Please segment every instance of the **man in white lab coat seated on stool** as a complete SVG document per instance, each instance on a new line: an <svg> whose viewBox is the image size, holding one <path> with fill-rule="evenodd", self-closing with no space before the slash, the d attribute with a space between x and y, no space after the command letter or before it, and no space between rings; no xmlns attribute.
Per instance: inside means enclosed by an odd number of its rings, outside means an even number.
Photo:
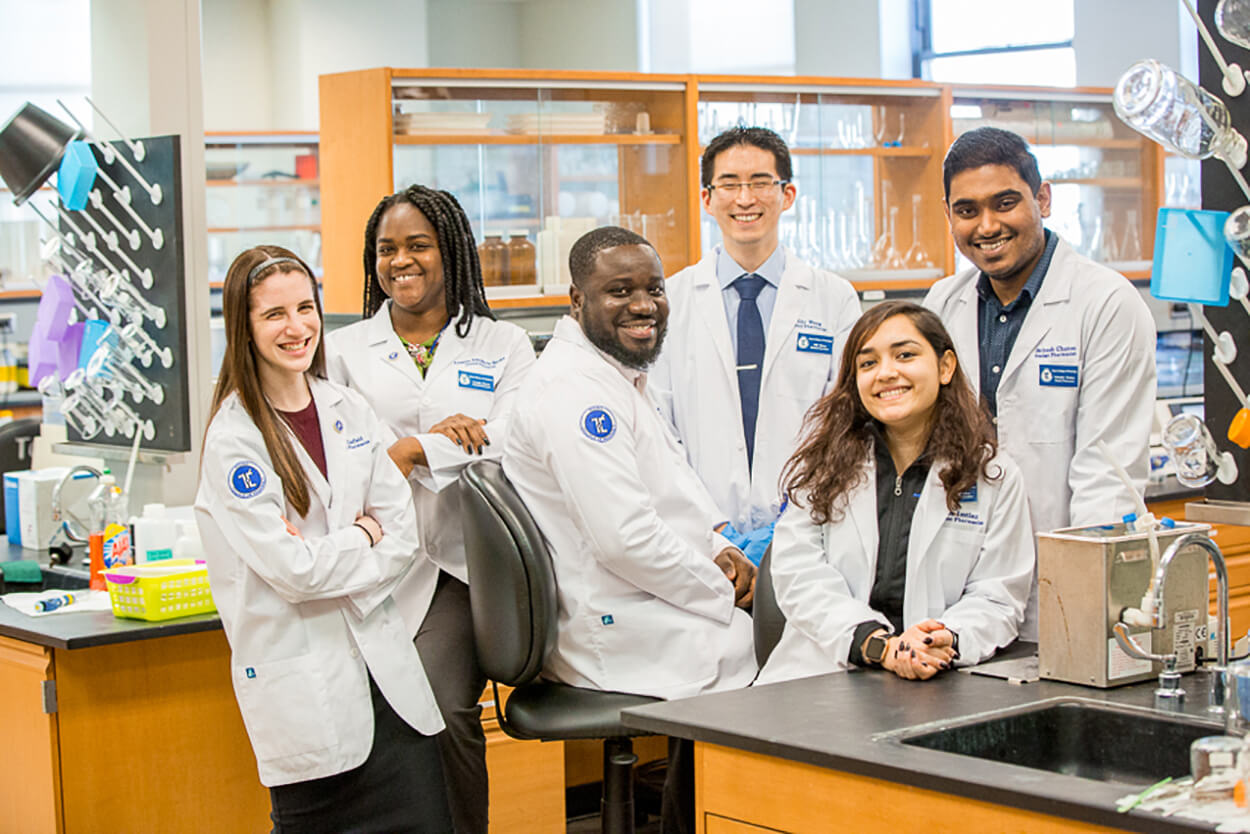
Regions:
<svg viewBox="0 0 1250 834"><path fill-rule="evenodd" d="M572 313L557 323L553 336L520 388L503 459L505 472L529 508L552 550L559 602L558 636L543 673L550 679L583 688L674 698L748 686L756 672L749 607L756 570L740 551L712 529L724 519L690 467L648 391L646 371L663 341L669 312L659 256L644 238L618 227L602 227L582 236L570 251ZM670 744L670 779L665 788L665 830L683 831L692 822L693 798L690 786L673 780L692 781L688 746Z"/></svg>
<svg viewBox="0 0 1250 834"><path fill-rule="evenodd" d="M701 161L702 203L721 229L723 243L696 263L669 278L668 293L672 312L668 340L653 369L650 384L683 445L690 462L756 564L763 555L782 504L779 482L782 465L797 447L803 417L808 408L833 387L844 339L861 312L854 288L841 276L809 266L779 242L780 217L797 199L788 145L773 130L737 127L718 135L708 144Z"/></svg>
<svg viewBox="0 0 1250 834"><path fill-rule="evenodd" d="M946 214L956 245L974 266L934 284L923 303L938 313L953 338L957 353L993 417L1000 444L1024 474L1034 532L1117 521L1134 507L1132 498L1098 448L1102 441L1142 491L1148 475L1148 446L1156 392L1155 329L1152 317L1137 289L1120 274L1081 255L1042 223L1051 209L1050 183L1042 182L1036 160L1022 137L1008 131L984 126L961 135L950 147L943 164ZM1037 591L1035 582L1020 637L1037 640Z"/></svg>

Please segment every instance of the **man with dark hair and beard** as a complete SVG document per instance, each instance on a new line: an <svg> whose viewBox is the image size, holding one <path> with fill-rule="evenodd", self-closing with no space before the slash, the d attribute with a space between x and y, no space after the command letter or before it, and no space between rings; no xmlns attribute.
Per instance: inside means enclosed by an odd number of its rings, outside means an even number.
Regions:
<svg viewBox="0 0 1250 834"><path fill-rule="evenodd" d="M674 698L747 686L756 674L749 614L756 570L740 551L712 529L725 520L677 444L646 387L647 370L662 345L668 314L664 274L658 255L646 239L619 227L602 227L582 236L570 250L571 314L558 322L551 340L521 387L503 459L504 469L551 546L559 598L558 636L543 673L547 678L583 688ZM692 818L692 797L686 787L666 784L664 831L684 831ZM670 756L670 777L689 778L689 763L682 754L675 766Z"/></svg>

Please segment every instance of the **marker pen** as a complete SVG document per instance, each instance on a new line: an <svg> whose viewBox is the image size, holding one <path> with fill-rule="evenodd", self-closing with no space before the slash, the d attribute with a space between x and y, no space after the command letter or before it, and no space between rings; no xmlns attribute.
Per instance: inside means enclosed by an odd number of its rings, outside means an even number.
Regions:
<svg viewBox="0 0 1250 834"><path fill-rule="evenodd" d="M68 593L61 596L40 600L35 603L35 610L39 612L50 612L71 604L77 600L73 593Z"/></svg>

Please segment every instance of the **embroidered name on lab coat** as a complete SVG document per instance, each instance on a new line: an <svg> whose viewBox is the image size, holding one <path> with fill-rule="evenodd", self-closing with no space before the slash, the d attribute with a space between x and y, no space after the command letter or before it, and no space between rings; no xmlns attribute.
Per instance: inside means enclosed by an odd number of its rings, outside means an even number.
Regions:
<svg viewBox="0 0 1250 834"><path fill-rule="evenodd" d="M347 447L350 450L369 446L370 442L364 435L359 435L348 440Z"/></svg>
<svg viewBox="0 0 1250 834"><path fill-rule="evenodd" d="M1035 358L1041 360L1070 359L1075 359L1078 355L1078 350L1076 346L1072 345L1044 345L1036 348L1034 352Z"/></svg>
<svg viewBox="0 0 1250 834"><path fill-rule="evenodd" d="M1039 385L1049 387L1078 387L1079 379L1079 370L1077 366L1067 365L1056 365L1044 364L1039 366Z"/></svg>
<svg viewBox="0 0 1250 834"><path fill-rule="evenodd" d="M949 512L944 523L949 524L953 524L962 526L983 527L986 523L977 512L961 509L956 512Z"/></svg>
<svg viewBox="0 0 1250 834"><path fill-rule="evenodd" d="M832 354L834 340L832 336L807 333L801 333L797 335L796 348L798 352L804 352L822 354Z"/></svg>
<svg viewBox="0 0 1250 834"><path fill-rule="evenodd" d="M458 381L459 387L485 391L495 391L495 382L494 377L487 375L462 370L458 372Z"/></svg>
<svg viewBox="0 0 1250 834"><path fill-rule="evenodd" d="M593 406L583 412L580 422L581 432L590 439L601 443L606 442L614 436L616 429L616 421L609 410L601 406Z"/></svg>
<svg viewBox="0 0 1250 834"><path fill-rule="evenodd" d="M501 357L491 360L484 359L476 357L455 360L453 364L460 365L473 366L487 368L494 368L503 362L506 357Z"/></svg>
<svg viewBox="0 0 1250 834"><path fill-rule="evenodd" d="M241 461L233 466L228 475L228 487L234 496L241 499L249 498L261 492L266 482L266 477L258 465L250 461Z"/></svg>
<svg viewBox="0 0 1250 834"><path fill-rule="evenodd" d="M823 323L819 321L801 318L796 321L796 328L802 330L812 330L826 332L828 328Z"/></svg>

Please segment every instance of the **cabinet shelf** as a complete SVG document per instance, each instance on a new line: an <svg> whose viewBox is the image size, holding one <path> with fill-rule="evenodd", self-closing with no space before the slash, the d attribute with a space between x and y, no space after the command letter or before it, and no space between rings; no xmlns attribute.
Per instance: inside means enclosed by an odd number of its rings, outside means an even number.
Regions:
<svg viewBox="0 0 1250 834"><path fill-rule="evenodd" d="M652 134L644 135L622 134L425 134L397 134L392 138L396 145L566 145L602 144L617 145L680 145L683 137L676 134Z"/></svg>

